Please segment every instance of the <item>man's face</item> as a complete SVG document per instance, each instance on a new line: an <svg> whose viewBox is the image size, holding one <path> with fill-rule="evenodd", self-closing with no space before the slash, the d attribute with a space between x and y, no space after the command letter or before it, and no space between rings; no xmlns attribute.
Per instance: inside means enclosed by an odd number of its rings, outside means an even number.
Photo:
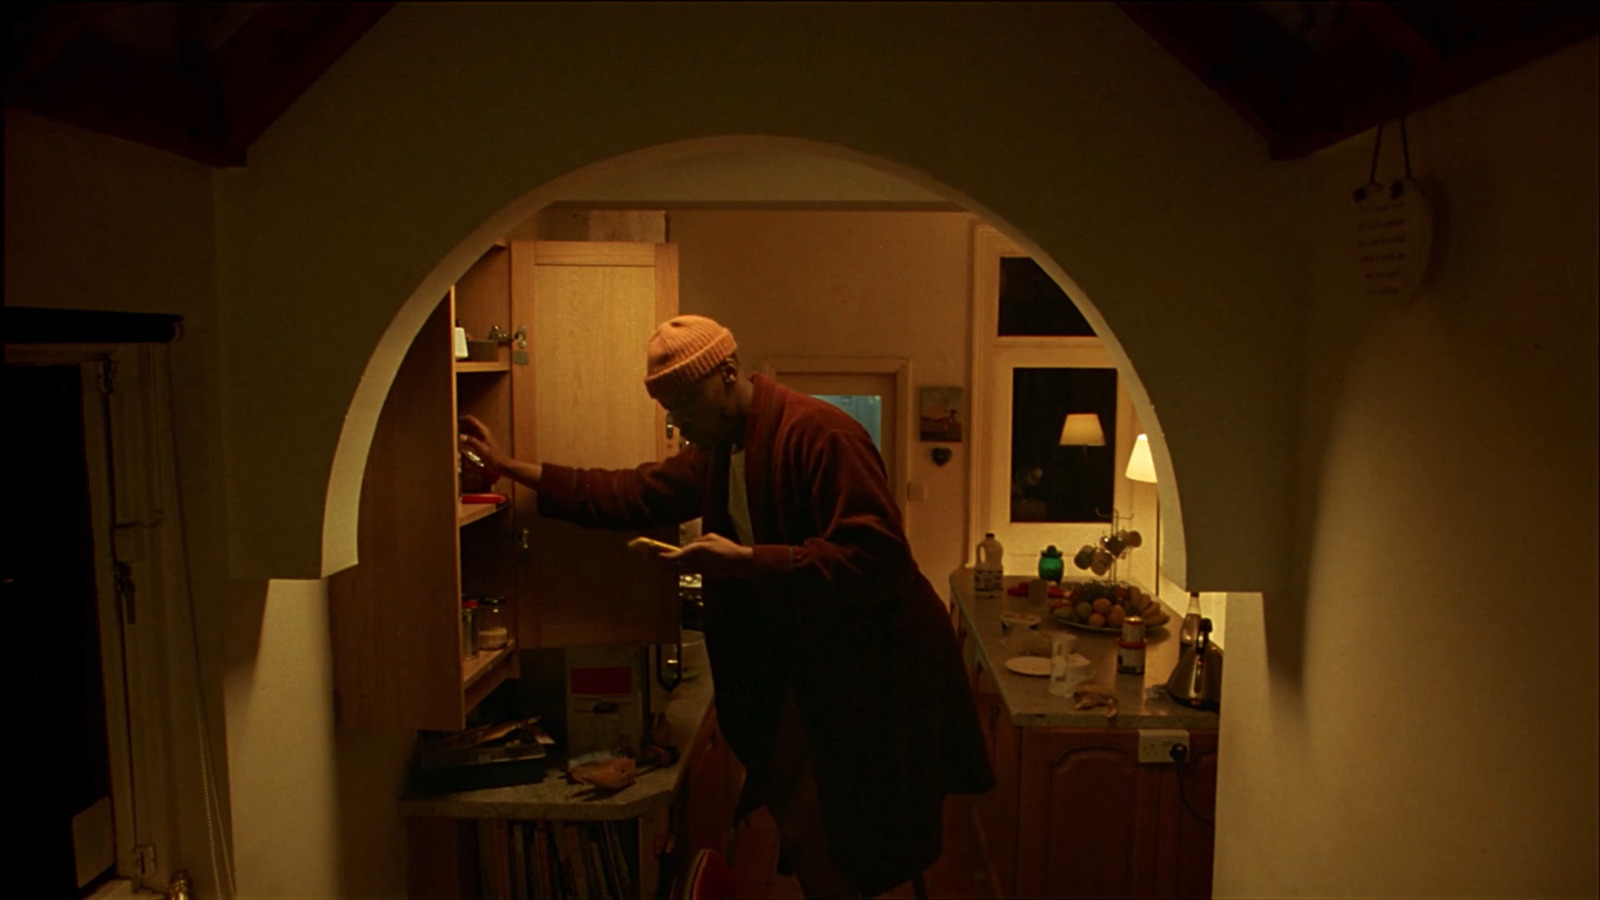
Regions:
<svg viewBox="0 0 1600 900"><path fill-rule="evenodd" d="M737 375L729 362L661 401L672 422L689 442L706 447L714 447L732 443L736 437L737 409L732 384Z"/></svg>

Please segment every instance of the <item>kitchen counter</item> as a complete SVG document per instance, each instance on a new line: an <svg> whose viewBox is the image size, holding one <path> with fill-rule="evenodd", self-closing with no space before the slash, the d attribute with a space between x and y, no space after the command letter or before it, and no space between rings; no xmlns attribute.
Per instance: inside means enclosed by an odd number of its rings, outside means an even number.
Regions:
<svg viewBox="0 0 1600 900"><path fill-rule="evenodd" d="M641 773L634 784L609 796L594 796L591 786L570 784L565 777L565 757L552 754L542 782L438 795L407 794L400 803L404 816L525 820L610 821L629 819L670 804L688 767L691 746L713 704L714 686L710 671L682 683L670 694L666 711L671 744L679 750L679 760L674 765Z"/></svg>
<svg viewBox="0 0 1600 900"><path fill-rule="evenodd" d="M1117 673L1116 635L1072 629L1055 621L1046 609L1031 609L1026 598L1003 594L997 599L979 599L974 594L972 569L960 568L950 575L951 598L963 615L978 657L991 674L1013 724L1022 727L1099 728L1181 728L1200 731L1217 730L1220 717L1214 712L1191 709L1161 696L1152 700L1144 695L1147 686L1163 685L1177 663L1180 645L1177 632L1183 616L1168 606L1169 623L1147 636L1145 673L1141 676ZM1076 710L1072 698L1049 694L1047 677L1019 675L1006 668L1004 663L1022 647L1021 631L1013 629L1009 637L1001 634L1000 614L1009 611L1035 613L1042 620L1035 630L1044 635L1046 647L1050 633L1067 632L1077 636L1075 651L1091 660L1093 675L1083 689L1097 689L1116 696L1118 712L1114 718L1106 718L1103 708ZM1006 577L1006 588L1029 579L1021 577Z"/></svg>

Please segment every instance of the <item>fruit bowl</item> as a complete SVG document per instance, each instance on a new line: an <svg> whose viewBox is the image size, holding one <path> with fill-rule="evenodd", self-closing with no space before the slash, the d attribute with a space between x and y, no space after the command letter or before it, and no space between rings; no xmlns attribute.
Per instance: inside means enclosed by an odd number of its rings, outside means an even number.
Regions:
<svg viewBox="0 0 1600 900"><path fill-rule="evenodd" d="M1053 598L1050 603L1050 616L1057 622L1073 629L1120 635L1124 619L1130 615L1139 615L1144 618L1147 630L1153 631L1165 627L1170 617L1157 598L1134 585L1092 581L1064 584L1061 598Z"/></svg>

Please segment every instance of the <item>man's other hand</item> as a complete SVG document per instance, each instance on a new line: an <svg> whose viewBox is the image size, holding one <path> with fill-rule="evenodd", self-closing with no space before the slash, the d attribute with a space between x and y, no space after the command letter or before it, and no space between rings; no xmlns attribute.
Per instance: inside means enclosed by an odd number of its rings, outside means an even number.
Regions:
<svg viewBox="0 0 1600 900"><path fill-rule="evenodd" d="M673 563L683 570L713 577L754 578L754 556L752 548L741 545L717 534L705 534L674 551L661 553L660 559Z"/></svg>

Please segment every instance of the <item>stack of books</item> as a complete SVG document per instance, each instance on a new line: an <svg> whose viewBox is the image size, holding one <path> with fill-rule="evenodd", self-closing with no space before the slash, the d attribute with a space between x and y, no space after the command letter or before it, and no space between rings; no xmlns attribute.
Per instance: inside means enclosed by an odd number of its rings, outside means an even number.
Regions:
<svg viewBox="0 0 1600 900"><path fill-rule="evenodd" d="M481 895L487 900L620 900L640 896L631 848L636 842L634 821L597 823L585 822L480 820L478 824Z"/></svg>

